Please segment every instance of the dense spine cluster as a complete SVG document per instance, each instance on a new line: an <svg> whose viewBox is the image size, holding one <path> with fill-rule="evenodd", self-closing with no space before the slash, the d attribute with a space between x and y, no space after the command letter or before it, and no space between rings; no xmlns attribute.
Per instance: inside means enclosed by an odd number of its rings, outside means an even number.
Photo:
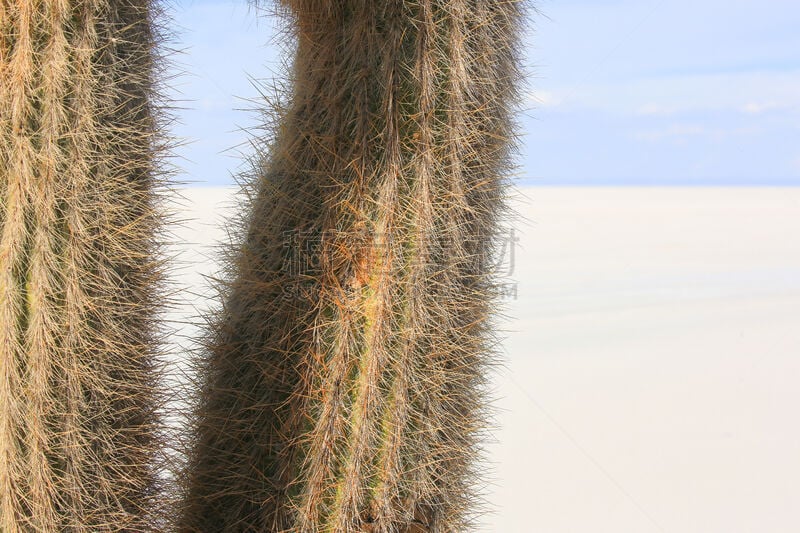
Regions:
<svg viewBox="0 0 800 533"><path fill-rule="evenodd" d="M212 321L187 473L180 531L347 532L448 532L468 529L476 509L476 453L485 423L485 369L494 359L491 319L495 295L491 264L497 246L507 178L516 64L515 47L521 7L518 0L285 0L297 45L286 108L278 111L276 133L259 158L250 180L252 194L240 241L231 254L222 307Z"/></svg>
<svg viewBox="0 0 800 533"><path fill-rule="evenodd" d="M156 528L157 450L161 447L158 425L156 306L160 299L158 243L161 142L153 113L154 11L153 0L0 0L0 319L0 532L46 532L149 531Z"/></svg>

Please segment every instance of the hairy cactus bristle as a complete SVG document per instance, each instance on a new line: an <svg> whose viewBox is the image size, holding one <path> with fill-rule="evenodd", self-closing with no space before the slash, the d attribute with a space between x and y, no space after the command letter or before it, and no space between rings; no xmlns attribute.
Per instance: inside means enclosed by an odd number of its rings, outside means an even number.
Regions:
<svg viewBox="0 0 800 533"><path fill-rule="evenodd" d="M163 145L153 110L156 33L152 21L155 8L152 0L0 0L0 530L4 533L33 532L148 531L154 528L158 478L154 461L161 446L157 384L159 347L154 320L160 298L161 261L158 252L161 175L158 171Z"/></svg>
<svg viewBox="0 0 800 533"><path fill-rule="evenodd" d="M504 210L512 131L511 110L517 76L515 45L522 11L519 0L284 0L296 43L292 83L284 110L279 110L275 138L266 145L249 180L253 190L239 244L233 247L221 310L212 319L207 354L201 364L203 382L185 480L185 500L179 529L186 532L237 531L302 532L448 532L469 529L477 509L477 450L486 424L486 368L494 359L494 336L490 323L496 295L491 266Z"/></svg>

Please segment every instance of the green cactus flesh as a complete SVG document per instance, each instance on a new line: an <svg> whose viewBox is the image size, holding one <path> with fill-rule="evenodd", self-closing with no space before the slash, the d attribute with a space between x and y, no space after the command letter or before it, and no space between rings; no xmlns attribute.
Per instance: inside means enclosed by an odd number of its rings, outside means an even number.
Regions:
<svg viewBox="0 0 800 533"><path fill-rule="evenodd" d="M160 267L155 257L157 216L155 163L159 145L150 102L154 41L150 0L0 0L0 529L3 533L34 532L150 531L157 477L153 463L158 448L155 331L153 321Z"/></svg>
<svg viewBox="0 0 800 533"><path fill-rule="evenodd" d="M201 364L203 383L187 470L180 531L405 532L462 531L470 526L477 510L480 467L475 457L486 425L486 369L494 361L492 319L495 294L491 263L504 210L511 129L510 110L517 75L514 48L521 7L515 0L296 0L285 2L297 47L286 105L278 111L276 132L247 178L252 189L238 244L232 248L221 310L212 317L207 354Z"/></svg>

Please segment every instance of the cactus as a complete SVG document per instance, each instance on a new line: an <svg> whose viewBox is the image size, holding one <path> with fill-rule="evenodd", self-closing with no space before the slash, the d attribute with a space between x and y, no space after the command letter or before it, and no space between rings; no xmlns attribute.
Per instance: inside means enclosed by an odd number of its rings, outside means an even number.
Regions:
<svg viewBox="0 0 800 533"><path fill-rule="evenodd" d="M515 43L522 10L518 0L285 0L296 49L291 82L283 107L278 107L274 138L264 144L245 182L251 189L238 243L231 246L220 308L211 318L186 473L179 531L360 532L448 532L469 529L478 511L480 466L476 458L486 425L486 369L495 359L492 319L495 294L491 264L504 211L512 129L510 109L517 77Z"/></svg>
<svg viewBox="0 0 800 533"><path fill-rule="evenodd" d="M162 142L153 112L154 48L159 39L151 20L155 10L152 0L0 0L0 530L4 533L32 532L147 531L157 528L157 451L162 442L159 427L158 359L160 352L154 319L160 297L161 260L158 255Z"/></svg>

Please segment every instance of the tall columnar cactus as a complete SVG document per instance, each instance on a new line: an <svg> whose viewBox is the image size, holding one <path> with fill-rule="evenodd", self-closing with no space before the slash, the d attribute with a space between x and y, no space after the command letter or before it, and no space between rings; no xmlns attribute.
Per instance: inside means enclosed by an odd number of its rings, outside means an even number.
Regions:
<svg viewBox="0 0 800 533"><path fill-rule="evenodd" d="M224 304L213 320L192 449L189 459L181 531L358 532L446 532L467 530L476 510L476 452L484 426L486 368L493 360L493 333L489 323L495 294L490 265L503 212L511 128L510 107L517 75L514 48L521 7L517 0L293 0L286 2L296 42L292 86L285 109L279 112L276 136L263 153L250 179L253 191L240 242L232 254Z"/></svg>
<svg viewBox="0 0 800 533"><path fill-rule="evenodd" d="M160 143L152 112L154 44L152 0L0 0L0 532L148 531L157 524L151 513L158 477L154 465L159 438L155 384L158 351L153 322L161 268L157 259L158 191L157 162Z"/></svg>

